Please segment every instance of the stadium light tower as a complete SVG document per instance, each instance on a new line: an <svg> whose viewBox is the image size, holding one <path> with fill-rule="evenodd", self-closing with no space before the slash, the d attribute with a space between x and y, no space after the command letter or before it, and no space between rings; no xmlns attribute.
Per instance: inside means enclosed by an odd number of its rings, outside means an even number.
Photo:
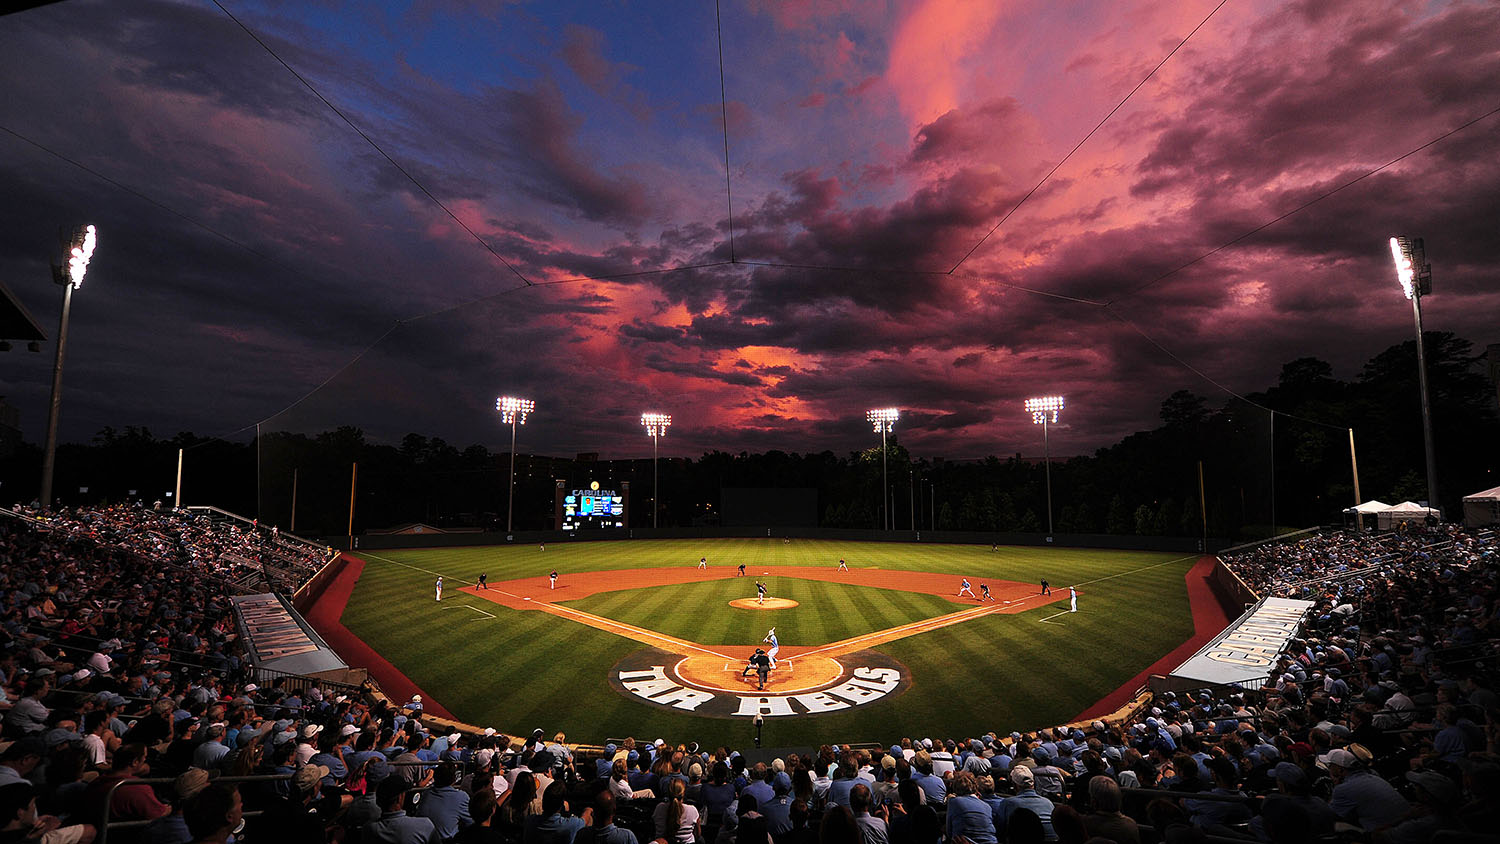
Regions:
<svg viewBox="0 0 1500 844"><path fill-rule="evenodd" d="M66 265L53 265L53 280L64 288L63 301L55 357L53 378L43 459L40 498L41 506L46 510L51 508L57 432L61 400L61 384L73 290L81 287L96 244L96 230L94 225L79 226L71 232L65 244L67 255Z"/></svg>
<svg viewBox="0 0 1500 844"><path fill-rule="evenodd" d="M882 490L882 505L883 527L888 530L892 529L889 496L886 440L887 434L893 430L893 424L899 417L899 408L890 408L872 409L867 412L867 420L873 424L874 430L882 434L882 471L883 475Z"/></svg>
<svg viewBox="0 0 1500 844"><path fill-rule="evenodd" d="M1044 459L1046 478L1048 533L1049 538L1053 533L1052 502L1050 484L1050 448L1048 438L1048 425L1058 421L1061 410L1064 406L1064 398L1060 396L1030 398L1025 401L1025 409L1031 416L1033 423L1042 425L1044 433Z"/></svg>
<svg viewBox="0 0 1500 844"><path fill-rule="evenodd" d="M533 400L505 396L497 399L496 408L502 415L502 422L511 426L512 432L507 510L507 534L511 534L512 528L516 440L516 424L524 425L528 414L534 411L535 405Z"/></svg>
<svg viewBox="0 0 1500 844"><path fill-rule="evenodd" d="M672 420L670 415L652 412L642 413L641 420L642 424L653 441L653 528L658 527L659 493L657 458L657 450L659 437L664 435Z"/></svg>
<svg viewBox="0 0 1500 844"><path fill-rule="evenodd" d="M1389 242L1401 286L1407 299L1412 300L1416 340L1428 494L1428 506L1441 511L1437 496L1437 479L1424 348L1420 297L1431 293L1431 266L1425 262L1425 251L1422 238L1391 237Z"/></svg>

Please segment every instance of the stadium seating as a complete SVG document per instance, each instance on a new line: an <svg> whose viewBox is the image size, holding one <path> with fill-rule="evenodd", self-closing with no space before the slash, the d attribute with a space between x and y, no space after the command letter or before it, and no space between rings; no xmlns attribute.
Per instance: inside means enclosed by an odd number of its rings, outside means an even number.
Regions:
<svg viewBox="0 0 1500 844"><path fill-rule="evenodd" d="M844 814L864 784L894 844L962 837L973 844L1019 840L1196 840L1333 841L1342 829L1359 840L1473 840L1500 828L1500 699L1493 690L1500 589L1496 536L1447 527L1386 536L1332 533L1256 549L1226 560L1258 592L1312 598L1318 607L1264 686L1161 694L1129 720L1021 733L1000 725L976 725L972 736L927 737L921 724L899 724L885 749L834 744L753 764L732 748L699 748L687 735L661 746L626 738L597 745L437 729L416 700L401 706L373 692L281 678L259 687L231 633L228 596L265 585L289 591L319 568L323 551L239 520L126 506L69 511L50 519L0 518L0 698L6 742L0 743L0 809L31 799L71 831L57 840L87 841L109 812L111 841L131 841L145 825L199 834L223 818L224 789L237 786L250 816L243 841L287 837L292 824L313 837L344 828L354 840L403 781L420 795L403 797L409 814L430 818L445 840L527 842L529 830L567 828L570 822L540 815L554 804L545 786L557 781L576 816L603 790L621 793L616 824L642 843L657 838L670 782L683 781L686 802L700 813L705 842L758 844L763 830L777 844L865 840L859 830L880 824ZM616 757L626 764L625 780L612 789L608 772Z"/></svg>

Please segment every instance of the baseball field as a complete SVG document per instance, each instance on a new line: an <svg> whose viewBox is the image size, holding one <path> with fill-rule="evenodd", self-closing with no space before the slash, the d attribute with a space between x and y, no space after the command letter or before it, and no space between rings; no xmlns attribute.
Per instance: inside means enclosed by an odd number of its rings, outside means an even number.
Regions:
<svg viewBox="0 0 1500 844"><path fill-rule="evenodd" d="M764 740L769 747L827 741L893 741L904 735L959 736L1053 725L1079 715L1195 634L1185 577L1198 557L1139 552L899 543L767 539L574 542L550 545L356 552L365 563L341 616L342 624L441 708L468 723L516 734L538 727L587 742L629 735L744 744L753 732L753 714L765 715ZM776 665L763 680L743 669L757 648L772 652ZM443 601L435 600L435 580L444 578ZM766 586L767 603L757 603L757 582ZM1071 611L1068 586L1076 586L1077 612ZM1052 585L1051 595L1039 594L1043 578ZM959 594L966 579L974 597Z"/></svg>

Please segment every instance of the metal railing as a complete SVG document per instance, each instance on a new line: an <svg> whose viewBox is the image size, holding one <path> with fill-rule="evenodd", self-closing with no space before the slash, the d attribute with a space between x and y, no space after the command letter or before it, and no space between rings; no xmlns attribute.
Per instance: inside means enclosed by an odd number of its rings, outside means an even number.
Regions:
<svg viewBox="0 0 1500 844"><path fill-rule="evenodd" d="M98 844L107 844L110 830L140 829L150 825L156 819L114 821L110 819L113 799L118 789L126 785L144 785L151 786L175 784L175 778L156 777L154 778L124 778L112 784L105 797L103 817L99 829ZM212 778L211 783L270 782L281 781L290 781L294 776L290 774L273 774L267 775L218 776ZM262 813L255 811L246 811L244 817L253 817Z"/></svg>

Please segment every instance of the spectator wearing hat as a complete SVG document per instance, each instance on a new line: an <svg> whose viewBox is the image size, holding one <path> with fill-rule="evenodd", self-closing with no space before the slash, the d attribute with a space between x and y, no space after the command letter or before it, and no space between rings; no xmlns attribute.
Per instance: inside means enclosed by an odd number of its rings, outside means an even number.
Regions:
<svg viewBox="0 0 1500 844"><path fill-rule="evenodd" d="M1036 747L1030 755L1034 763L1031 770L1037 792L1055 803L1062 801L1066 787L1065 775L1063 770L1051 764L1051 757L1043 747Z"/></svg>
<svg viewBox="0 0 1500 844"><path fill-rule="evenodd" d="M1371 771L1350 751L1340 748L1317 758L1327 767L1335 782L1329 807L1342 819L1370 831L1396 823L1404 817L1410 806L1397 789Z"/></svg>
<svg viewBox="0 0 1500 844"><path fill-rule="evenodd" d="M930 805L940 805L946 801L947 788L942 778L933 775L931 757L925 749L915 754L912 765L915 770L910 779L916 783L925 796L926 802Z"/></svg>
<svg viewBox="0 0 1500 844"><path fill-rule="evenodd" d="M288 793L267 803L262 814L252 822L253 832L265 834L268 840L274 834L275 839L286 844L322 844L326 838L325 826L317 811L322 789L329 772L325 766L309 764L298 769L293 775Z"/></svg>
<svg viewBox="0 0 1500 844"><path fill-rule="evenodd" d="M360 730L352 724L343 724L336 734L326 733L321 736L320 751L309 760L309 764L321 766L329 770L322 784L327 788L346 784L351 769L346 759L353 754L353 744Z"/></svg>
<svg viewBox="0 0 1500 844"><path fill-rule="evenodd" d="M90 844L95 838L95 828L85 825L62 826L59 817L40 813L37 806L37 789L28 782L15 782L0 786L0 841L38 841L42 844Z"/></svg>
<svg viewBox="0 0 1500 844"><path fill-rule="evenodd" d="M470 796L454 786L458 776L458 766L452 762L445 762L438 765L434 773L433 785L425 791L415 813L432 821L441 840L448 841L473 822L470 813Z"/></svg>
<svg viewBox="0 0 1500 844"><path fill-rule="evenodd" d="M1041 822L1045 836L1050 840L1055 840L1055 834L1051 825L1051 817L1054 805L1052 801L1037 792L1033 773L1029 767L1018 765L1012 769L1010 775L1011 781L1017 793L1005 799L999 808L994 811L992 816L997 836L1008 836L1007 826L1011 817L1021 810L1032 812Z"/></svg>
<svg viewBox="0 0 1500 844"><path fill-rule="evenodd" d="M303 726L298 734L296 754L296 761L299 766L308 764L318 752L318 736L324 729L322 725L310 723Z"/></svg>
<svg viewBox="0 0 1500 844"><path fill-rule="evenodd" d="M1452 779L1436 771L1425 770L1407 772L1404 779L1413 785L1418 802L1408 812L1405 818L1388 828L1376 831L1373 840L1378 844L1423 844L1434 839L1441 831L1458 829L1461 825L1457 812L1462 800L1460 788Z"/></svg>
<svg viewBox="0 0 1500 844"><path fill-rule="evenodd" d="M760 803L759 809L766 818L768 831L773 837L783 834L791 829L792 779L785 771L774 771L771 776L771 785L774 795L769 801ZM853 796L851 791L851 809ZM854 790L859 790L857 784Z"/></svg>
<svg viewBox="0 0 1500 844"><path fill-rule="evenodd" d="M383 781L377 790L377 801L381 810L379 818L364 825L360 833L361 844L440 844L433 822L426 818L409 816L405 810L409 786L407 780L400 776L392 776Z"/></svg>
<svg viewBox="0 0 1500 844"><path fill-rule="evenodd" d="M1251 820L1251 831L1263 841L1274 841L1288 836L1278 833L1278 824L1284 824L1286 828L1305 830L1308 837L1317 838L1332 835L1338 818L1327 803L1312 794L1311 783L1305 771L1297 765L1289 762L1279 762L1270 770L1270 777L1276 784L1276 792L1268 796L1262 806L1260 814Z"/></svg>
<svg viewBox="0 0 1500 844"><path fill-rule="evenodd" d="M214 772L220 771L224 760L231 750L224 744L227 732L225 723L220 722L209 725L203 733L204 738L194 751L191 766Z"/></svg>
<svg viewBox="0 0 1500 844"><path fill-rule="evenodd" d="M146 835L151 844L187 844L192 841L192 835L188 828L184 814L185 806L210 784L209 772L198 768L191 768L175 779L172 790L171 813L153 821L146 828Z"/></svg>
<svg viewBox="0 0 1500 844"><path fill-rule="evenodd" d="M15 740L0 753L0 786L18 783L28 783L31 775L41 763L46 753L45 743L38 737L30 737Z"/></svg>

